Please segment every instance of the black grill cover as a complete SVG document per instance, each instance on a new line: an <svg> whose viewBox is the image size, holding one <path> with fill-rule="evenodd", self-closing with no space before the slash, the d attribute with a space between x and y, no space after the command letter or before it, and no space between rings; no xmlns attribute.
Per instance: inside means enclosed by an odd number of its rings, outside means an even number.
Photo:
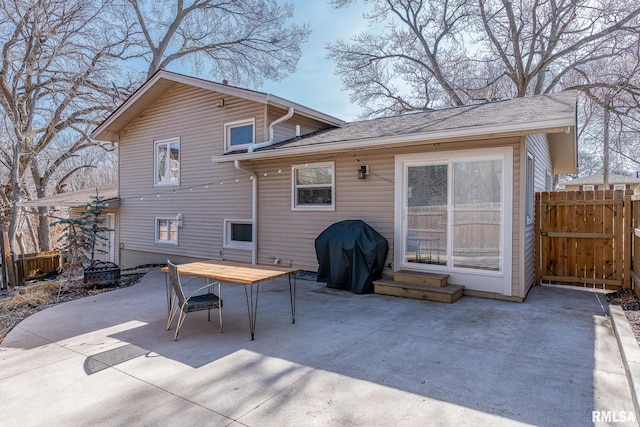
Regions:
<svg viewBox="0 0 640 427"><path fill-rule="evenodd" d="M328 287L349 290L358 294L373 293L373 281L381 277L388 250L388 242L384 237L362 220L346 220L334 224L325 229L315 240L316 253L319 265L317 281L326 282Z"/></svg>

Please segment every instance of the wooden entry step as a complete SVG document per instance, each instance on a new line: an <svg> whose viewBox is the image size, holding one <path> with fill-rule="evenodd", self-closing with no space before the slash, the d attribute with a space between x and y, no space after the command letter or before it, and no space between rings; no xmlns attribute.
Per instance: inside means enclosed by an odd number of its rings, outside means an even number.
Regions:
<svg viewBox="0 0 640 427"><path fill-rule="evenodd" d="M433 287L445 287L448 283L448 275L431 273L401 270L394 273L393 280L397 282L401 282L410 284L430 286Z"/></svg>
<svg viewBox="0 0 640 427"><path fill-rule="evenodd" d="M420 284L401 282L395 280L381 279L373 282L374 286L374 293L378 294L433 301L447 303L453 303L462 296L464 287L459 285L446 284L443 286L432 286Z"/></svg>

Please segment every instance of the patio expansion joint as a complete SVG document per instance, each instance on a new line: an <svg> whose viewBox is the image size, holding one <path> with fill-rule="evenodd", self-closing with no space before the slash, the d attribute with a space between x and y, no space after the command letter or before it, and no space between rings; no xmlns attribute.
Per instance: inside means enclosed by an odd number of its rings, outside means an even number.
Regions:
<svg viewBox="0 0 640 427"><path fill-rule="evenodd" d="M375 331L371 331L370 333L366 334L360 339L352 343L326 360L311 368L308 373L305 374L285 387L266 398L251 409L240 415L234 420L241 423L241 419L254 411L292 387L299 383L331 363L333 361L340 358L344 354L364 341L369 337L375 334Z"/></svg>
<svg viewBox="0 0 640 427"><path fill-rule="evenodd" d="M503 350L487 345L473 344L473 343L461 340L445 339L430 339L433 341L437 341L441 343L459 345L459 346L477 350L486 351L508 355L522 357L526 358L532 361L537 361L546 363L561 364L587 370L594 370L593 366L563 360L551 359L532 355L527 353ZM607 369L598 368L599 371L606 372L615 375L622 375L618 372ZM423 338L422 336L408 334L406 335Z"/></svg>
<svg viewBox="0 0 640 427"><path fill-rule="evenodd" d="M114 366L110 366L106 369L112 369L132 379L175 397L185 402L189 403L205 410L212 413L216 414L229 420L230 423L238 421L228 416L192 400L186 398L167 389L162 387L124 371Z"/></svg>
<svg viewBox="0 0 640 427"><path fill-rule="evenodd" d="M13 329L20 329L47 342L46 346L52 344L59 348L66 350L70 353L68 357L58 358L48 363L36 366L25 371L17 372L2 379L0 381L17 376L24 374L24 373L34 371L45 367L54 365L63 361L71 359L80 355L86 357L85 355L62 345L57 342L48 339L27 329L23 328L18 324Z"/></svg>

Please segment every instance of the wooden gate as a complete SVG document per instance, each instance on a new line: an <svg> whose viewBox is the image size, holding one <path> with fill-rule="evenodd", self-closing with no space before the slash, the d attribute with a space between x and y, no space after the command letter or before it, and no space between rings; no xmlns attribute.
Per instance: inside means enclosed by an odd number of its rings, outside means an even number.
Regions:
<svg viewBox="0 0 640 427"><path fill-rule="evenodd" d="M536 282L613 289L624 287L630 287L631 237L628 232L631 224L631 191L606 191L562 192L537 193L535 223Z"/></svg>

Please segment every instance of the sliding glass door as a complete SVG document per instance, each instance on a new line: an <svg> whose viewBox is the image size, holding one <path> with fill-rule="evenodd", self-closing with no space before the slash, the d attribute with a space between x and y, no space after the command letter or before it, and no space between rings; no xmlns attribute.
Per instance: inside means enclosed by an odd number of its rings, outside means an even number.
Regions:
<svg viewBox="0 0 640 427"><path fill-rule="evenodd" d="M396 160L396 247L402 250L396 252L396 261L403 268L428 271L442 271L448 274L474 274L505 277L505 263L511 261L510 246L511 214L512 148L506 149L484 149L465 151L398 156Z"/></svg>

